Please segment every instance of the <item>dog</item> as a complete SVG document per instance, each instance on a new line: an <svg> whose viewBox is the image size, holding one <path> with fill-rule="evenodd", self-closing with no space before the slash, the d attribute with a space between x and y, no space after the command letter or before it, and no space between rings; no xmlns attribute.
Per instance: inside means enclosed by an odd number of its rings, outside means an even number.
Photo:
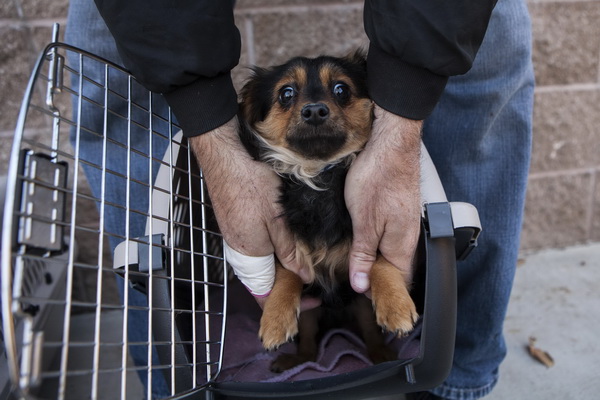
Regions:
<svg viewBox="0 0 600 400"><path fill-rule="evenodd" d="M308 267L312 278L310 284L304 285L300 278L277 263L274 286L264 306L258 334L266 350L275 349L298 335L298 349L296 354L282 354L271 365L271 371L280 372L305 362L316 361L319 337L330 322L336 323L348 316L355 321L367 347L368 353L374 364L395 359L394 355L386 348L382 328L401 336L412 330L418 315L402 272L379 255L370 273L372 300L352 290L349 280L349 254L352 238L352 224L344 199L344 183L348 169L370 137L373 119L373 104L368 95L366 80L366 62L364 54L358 52L342 58L323 56L315 58L296 57L281 65L268 68L256 68L241 91L239 118L240 122L239 137L253 159L268 163L281 178L280 200L283 210L281 217L295 236L297 261ZM320 297L322 302L320 307L299 314L301 295Z"/></svg>

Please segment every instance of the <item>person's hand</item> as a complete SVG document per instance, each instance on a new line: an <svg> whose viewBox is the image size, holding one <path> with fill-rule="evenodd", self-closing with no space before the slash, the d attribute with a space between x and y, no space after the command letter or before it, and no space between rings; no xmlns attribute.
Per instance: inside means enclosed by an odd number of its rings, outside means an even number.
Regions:
<svg viewBox="0 0 600 400"><path fill-rule="evenodd" d="M422 121L414 121L400 117L375 106L372 136L366 146L352 165L347 176L345 190L345 200L352 219L353 235L349 269L351 285L356 292L363 293L368 292L370 287L369 274L378 252L396 267L402 270L408 284L412 277L412 263L420 231L421 206L420 197L420 152Z"/></svg>
<svg viewBox="0 0 600 400"><path fill-rule="evenodd" d="M285 225L278 202L280 179L266 164L255 161L250 157L239 140L237 117L233 119L221 127L201 135L190 138L191 147L202 169L219 227L228 246L236 252L244 256L259 256L266 260L274 253L285 268L294 272L306 281L306 274L295 258L295 245L292 234ZM258 262L252 268L251 274L261 278L273 279L275 272L274 263ZM255 292L250 281L246 282L242 280L262 307L269 290L264 293L264 284L261 293Z"/></svg>

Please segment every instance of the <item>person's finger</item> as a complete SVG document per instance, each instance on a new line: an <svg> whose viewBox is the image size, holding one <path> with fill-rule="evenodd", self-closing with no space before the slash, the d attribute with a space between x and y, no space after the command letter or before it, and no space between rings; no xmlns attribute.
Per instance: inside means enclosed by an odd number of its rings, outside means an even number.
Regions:
<svg viewBox="0 0 600 400"><path fill-rule="evenodd" d="M372 266L376 259L379 240L376 235L370 235L366 234L366 228L354 224L354 236L349 257L349 275L352 288L358 293L363 293L369 290L370 286L369 274Z"/></svg>

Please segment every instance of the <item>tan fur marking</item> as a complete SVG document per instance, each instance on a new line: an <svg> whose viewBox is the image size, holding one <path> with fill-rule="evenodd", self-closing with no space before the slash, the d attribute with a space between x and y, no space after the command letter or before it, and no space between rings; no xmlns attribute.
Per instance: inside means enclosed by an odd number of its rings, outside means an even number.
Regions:
<svg viewBox="0 0 600 400"><path fill-rule="evenodd" d="M257 133L263 138L272 146L285 146L285 139L290 122L290 114L276 105L271 108L271 109L264 121L258 122L255 127Z"/></svg>
<svg viewBox="0 0 600 400"><path fill-rule="evenodd" d="M369 99L363 98L354 98L349 105L340 110L345 114L345 120L348 121L349 129L351 133L351 138L355 142L354 146L360 145L362 148L370 136L372 125L373 102Z"/></svg>
<svg viewBox="0 0 600 400"><path fill-rule="evenodd" d="M296 241L296 258L300 264L308 267L310 275L310 282L317 280L319 285L327 287L337 280L339 276L347 276L348 272L348 257L351 245L351 240L349 239L329 248L324 245L316 249L311 251L309 247L301 241Z"/></svg>
<svg viewBox="0 0 600 400"><path fill-rule="evenodd" d="M275 280L273 288L265 303L260 323L259 335L266 350L271 350L276 348L292 339L298 332L298 323L297 319L300 311L300 301L303 284L302 280L293 272L286 270L277 260Z"/></svg>
<svg viewBox="0 0 600 400"><path fill-rule="evenodd" d="M324 64L319 71L319 77L322 87L331 89L330 86L335 81L344 80L337 77L336 74L339 74L337 67L334 65L328 64ZM349 80L346 76L345 82Z"/></svg>
<svg viewBox="0 0 600 400"><path fill-rule="evenodd" d="M300 90L305 87L306 87L307 83L307 79L308 79L306 70L303 68L299 66L298 66L289 71L290 72L286 75L294 82L297 89ZM278 89L282 87L283 86L278 86Z"/></svg>
<svg viewBox="0 0 600 400"><path fill-rule="evenodd" d="M379 255L370 272L372 300L378 325L389 331L402 336L412 330L418 317L415 305L409 294L404 273L387 261L383 256Z"/></svg>

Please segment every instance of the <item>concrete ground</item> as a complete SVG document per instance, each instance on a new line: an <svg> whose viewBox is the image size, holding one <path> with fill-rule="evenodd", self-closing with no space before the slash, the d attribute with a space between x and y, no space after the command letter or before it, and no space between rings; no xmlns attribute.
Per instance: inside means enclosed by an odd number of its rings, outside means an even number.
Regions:
<svg viewBox="0 0 600 400"><path fill-rule="evenodd" d="M501 378L495 390L486 400L524 399L528 400L565 399L597 399L600 391L600 350L597 339L600 332L600 243L563 249L549 250L534 254L524 255L518 269L505 327L509 355L501 368ZM554 360L554 366L548 368L531 357L526 348L530 337L536 337L536 346L550 354Z"/></svg>
<svg viewBox="0 0 600 400"><path fill-rule="evenodd" d="M505 325L505 333L508 349L508 355L500 370L500 380L493 392L483 400L546 400L550 399L579 400L598 399L600 390L600 351L596 338L600 332L600 296L598 292L600 285L600 243L561 249L555 249L521 255ZM554 365L549 368L529 355L528 346L530 337L536 338L535 347L548 353L554 361ZM394 400L390 397L384 400Z"/></svg>
<svg viewBox="0 0 600 400"><path fill-rule="evenodd" d="M597 291L600 284L600 243L557 250L549 250L523 255L519 265L505 327L508 347L508 356L501 369L501 379L494 392L485 400L596 399L600 390L600 350L595 339L600 331L600 296ZM554 366L546 367L528 354L527 347L530 336L536 338L536 346L550 354L554 361ZM102 382L100 398L113 399L119 396L120 379L117 375ZM134 400L143 398L143 392L135 373L130 373L128 380L127 399ZM89 394L89 381L83 380L69 385L69 398L87 398ZM120 316L116 314L107 327L107 332L119 332ZM90 325L85 316L81 316L79 327L73 334L84 335L85 327ZM392 397L397 400L403 399L401 395ZM116 329L109 329L113 322ZM118 351L116 363L120 362Z"/></svg>

